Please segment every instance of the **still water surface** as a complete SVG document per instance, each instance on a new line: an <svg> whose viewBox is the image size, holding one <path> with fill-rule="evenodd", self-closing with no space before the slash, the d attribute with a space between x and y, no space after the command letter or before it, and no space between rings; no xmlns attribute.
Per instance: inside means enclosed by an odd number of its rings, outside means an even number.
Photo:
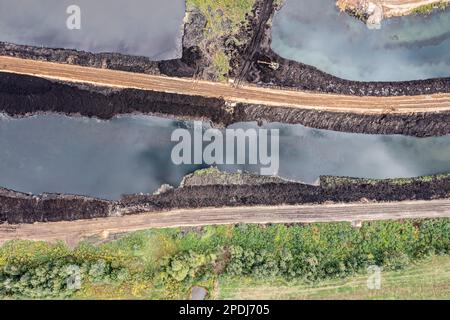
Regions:
<svg viewBox="0 0 450 320"><path fill-rule="evenodd" d="M161 60L181 57L181 46L182 28L185 11L185 0L134 0L130 1L120 0L13 0L0 0L0 41L26 45L83 50L96 53L101 52L113 52L150 57L154 60ZM70 5L77 5L80 9L81 30L71 30L67 28L66 21L70 16L66 11Z"/></svg>
<svg viewBox="0 0 450 320"><path fill-rule="evenodd" d="M273 38L272 49L283 57L314 66L325 72L345 79L361 81L395 81L414 80L444 77L450 77L450 8L444 11L438 11L427 16L415 15L384 20L380 30L370 30L361 22L345 13L339 12L335 4L335 0L286 0L283 8L275 16L273 24Z"/></svg>

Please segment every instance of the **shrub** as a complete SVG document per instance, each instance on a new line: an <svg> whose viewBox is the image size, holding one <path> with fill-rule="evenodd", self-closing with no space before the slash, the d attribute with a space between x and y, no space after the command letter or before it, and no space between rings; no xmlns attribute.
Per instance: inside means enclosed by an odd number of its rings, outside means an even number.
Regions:
<svg viewBox="0 0 450 320"><path fill-rule="evenodd" d="M128 281L140 282L147 281L164 287L164 292L171 289L181 290L175 296L188 292L190 284L212 279L223 273L232 276L247 276L262 279L276 277L288 279L299 278L311 281L347 276L363 270L372 265L377 265L386 270L395 270L405 267L413 261L435 254L450 254L450 219L430 219L432 220L384 221L365 223L360 229L352 228L349 223L331 223L304 225L273 225L267 226L249 225L210 227L199 229L174 229L151 231L151 236L131 234L116 242L95 246L83 243L72 251L61 243L51 244L27 241L11 241L0 247L0 297L61 298L69 297L78 290L79 284L92 283L118 284ZM142 268L146 261L162 261L149 270ZM154 239L167 239L170 244L170 250L158 250L167 243Z"/></svg>
<svg viewBox="0 0 450 320"><path fill-rule="evenodd" d="M175 280L180 282L189 279L191 280L203 275L206 271L210 270L217 257L213 254L206 254L196 253L192 251L188 251L190 252L181 253L171 257L168 257L162 261L161 267L162 271L161 275L165 278L169 277Z"/></svg>

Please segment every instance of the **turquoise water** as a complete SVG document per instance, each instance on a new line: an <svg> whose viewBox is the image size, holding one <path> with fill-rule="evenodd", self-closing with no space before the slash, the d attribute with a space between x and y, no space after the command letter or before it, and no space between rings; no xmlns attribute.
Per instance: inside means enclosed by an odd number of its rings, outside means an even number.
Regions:
<svg viewBox="0 0 450 320"><path fill-rule="evenodd" d="M335 0L286 0L283 8L276 14L273 22L272 47L274 51L286 58L314 66L323 71L341 78L360 81L397 81L414 80L444 77L450 77L450 8L444 11L439 11L427 16L416 15L384 20L380 30L370 30L361 22L345 13L340 13L335 4Z"/></svg>
<svg viewBox="0 0 450 320"><path fill-rule="evenodd" d="M120 199L121 194L152 193L165 182L174 186L179 184L183 176L206 165L174 165L171 159L171 152L176 143L171 141L172 132L177 128L187 128L192 132L193 122L183 122L148 116L123 116L106 121L81 117L68 117L60 115L41 115L18 120L0 115L0 186L24 192L38 193L51 192L86 195L109 199ZM266 124L263 128L280 130L280 157L278 174L282 177L313 184L320 175L329 175L371 178L386 178L411 177L446 172L450 172L450 136L423 139L394 135L369 135L342 133L308 128L298 125L273 124ZM258 165L219 165L220 169L228 171L245 170L260 173ZM234 124L229 128L257 128L255 123Z"/></svg>

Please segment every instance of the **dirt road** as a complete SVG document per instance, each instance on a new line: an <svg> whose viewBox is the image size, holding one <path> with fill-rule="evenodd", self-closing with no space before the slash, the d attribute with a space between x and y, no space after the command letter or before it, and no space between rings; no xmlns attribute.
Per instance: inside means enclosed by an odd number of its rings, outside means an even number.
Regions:
<svg viewBox="0 0 450 320"><path fill-rule="evenodd" d="M399 16L411 14L414 10L423 6L434 4L438 5L444 2L450 2L450 0L380 0L383 7L384 15L387 17Z"/></svg>
<svg viewBox="0 0 450 320"><path fill-rule="evenodd" d="M384 17L390 17L407 15L412 13L416 9L426 5L435 4L440 4L444 2L450 2L450 0L337 0L337 6L343 10L347 7L352 8L358 7L358 4L369 2L372 2L380 5L383 9L383 13Z"/></svg>
<svg viewBox="0 0 450 320"><path fill-rule="evenodd" d="M120 217L101 218L90 220L82 220L71 222L60 222L14 225L0 225L0 244L10 239L24 239L49 241L64 240L72 244L87 236L97 235L106 237L111 234L155 228L190 226L220 225L243 223L256 223L260 224L273 223L313 223L320 222L357 221L387 220L402 219L450 217L450 200L435 200L431 201L411 201L394 203L342 204L263 207L215 208L179 210L163 213L153 213Z"/></svg>
<svg viewBox="0 0 450 320"><path fill-rule="evenodd" d="M271 89L252 86L241 86L236 88L228 84L187 79L157 76L118 71L84 67L0 56L0 71L41 77L51 79L82 83L88 83L108 87L131 88L210 97L222 97L231 102L239 102L261 104L272 106L284 106L296 108L321 110L326 111L343 111L359 113L396 113L429 112L450 110L450 94L439 94L416 96L382 97L363 97L327 94Z"/></svg>

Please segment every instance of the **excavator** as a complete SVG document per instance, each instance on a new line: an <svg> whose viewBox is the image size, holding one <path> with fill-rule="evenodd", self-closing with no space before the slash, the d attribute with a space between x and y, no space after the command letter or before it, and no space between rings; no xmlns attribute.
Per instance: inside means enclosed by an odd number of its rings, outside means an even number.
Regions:
<svg viewBox="0 0 450 320"><path fill-rule="evenodd" d="M272 61L268 62L266 61L258 60L257 63L260 64L266 65L273 70L275 70L275 71L279 69L280 68L280 64L278 62Z"/></svg>

